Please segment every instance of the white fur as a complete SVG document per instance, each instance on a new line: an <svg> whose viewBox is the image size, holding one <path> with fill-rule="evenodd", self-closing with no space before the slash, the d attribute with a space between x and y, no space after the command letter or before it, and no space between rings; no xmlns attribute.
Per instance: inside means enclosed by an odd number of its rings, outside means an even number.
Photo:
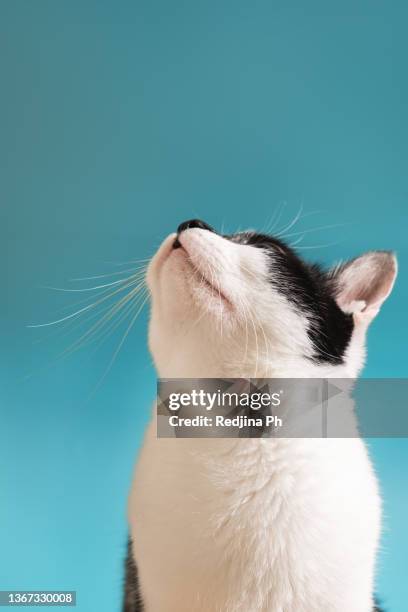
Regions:
<svg viewBox="0 0 408 612"><path fill-rule="evenodd" d="M359 439L157 439L153 417L140 455L129 500L129 519L145 612L372 612L375 560L380 530L380 500L376 480L364 443ZM266 255L258 248L233 243L207 231L192 228L181 234L182 249L172 250L174 235L168 237L150 264L148 279L152 297L150 344L159 377L355 377L363 365L366 322L356 323L344 366L317 365L309 359L313 351L307 331L314 321L301 314L267 281Z"/></svg>

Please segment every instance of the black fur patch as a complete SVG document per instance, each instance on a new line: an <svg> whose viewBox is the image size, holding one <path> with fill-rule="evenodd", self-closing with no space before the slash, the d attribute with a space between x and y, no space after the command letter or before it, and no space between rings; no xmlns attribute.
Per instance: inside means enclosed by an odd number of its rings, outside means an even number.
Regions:
<svg viewBox="0 0 408 612"><path fill-rule="evenodd" d="M143 612L143 604L140 591L137 569L132 552L132 547L130 538L128 538L127 555L125 562L125 575L124 596L122 612Z"/></svg>
<svg viewBox="0 0 408 612"><path fill-rule="evenodd" d="M251 245L263 249L269 253L271 258L271 283L290 301L313 322L308 333L315 349L314 360L333 364L342 363L344 354L350 340L354 325L352 316L343 312L338 306L334 298L336 286L333 277L318 266L307 264L297 255L295 251L279 240L267 235L250 232L246 232L226 237L237 243Z"/></svg>

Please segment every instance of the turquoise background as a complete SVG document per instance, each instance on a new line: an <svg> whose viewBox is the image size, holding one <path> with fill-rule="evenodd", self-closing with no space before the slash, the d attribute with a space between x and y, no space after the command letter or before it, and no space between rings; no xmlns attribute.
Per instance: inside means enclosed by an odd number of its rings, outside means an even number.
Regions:
<svg viewBox="0 0 408 612"><path fill-rule="evenodd" d="M55 358L67 345L67 338L49 329L27 329L25 325L57 319L78 296L41 289L42 285L70 286L69 278L121 270L109 263L148 257L170 231L185 219L197 216L224 230L265 227L282 200L287 202L279 224L289 223L303 202L305 213L320 211L301 219L292 232L330 225L347 224L305 234L301 254L327 263L374 248L396 249L400 263L400 277L394 292L370 331L367 376L407 377L406 344L407 262L408 139L407 6L404 2L220 1L215 2L0 0L0 233L2 294L0 360L0 585L2 589L77 589L80 612L119 610L126 533L125 508L132 467L154 396L155 376L146 347L146 313L139 319L103 384L92 394L124 332L119 328L97 352L91 346L62 361ZM408 448L406 440L370 440L385 499L384 533L377 588L389 611L406 612L408 596L405 568L408 539L406 524Z"/></svg>

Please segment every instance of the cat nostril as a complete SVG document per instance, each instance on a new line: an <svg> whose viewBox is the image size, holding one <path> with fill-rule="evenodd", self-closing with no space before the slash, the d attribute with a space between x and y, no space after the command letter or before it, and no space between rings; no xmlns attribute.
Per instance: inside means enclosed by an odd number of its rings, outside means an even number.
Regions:
<svg viewBox="0 0 408 612"><path fill-rule="evenodd" d="M178 235L182 232L188 229L192 229L195 228L207 230L212 232L216 231L209 225L203 221L202 221L198 219L193 219L184 222L179 225L177 229L177 233Z"/></svg>

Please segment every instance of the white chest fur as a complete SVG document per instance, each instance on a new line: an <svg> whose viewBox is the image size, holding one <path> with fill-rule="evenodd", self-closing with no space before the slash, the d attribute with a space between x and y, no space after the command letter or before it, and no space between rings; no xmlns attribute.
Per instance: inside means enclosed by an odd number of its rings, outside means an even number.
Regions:
<svg viewBox="0 0 408 612"><path fill-rule="evenodd" d="M204 440L157 439L153 422L148 431L137 467L129 505L131 533L146 612L358 612L371 612L375 558L380 528L380 502L375 478L363 442L357 439Z"/></svg>

